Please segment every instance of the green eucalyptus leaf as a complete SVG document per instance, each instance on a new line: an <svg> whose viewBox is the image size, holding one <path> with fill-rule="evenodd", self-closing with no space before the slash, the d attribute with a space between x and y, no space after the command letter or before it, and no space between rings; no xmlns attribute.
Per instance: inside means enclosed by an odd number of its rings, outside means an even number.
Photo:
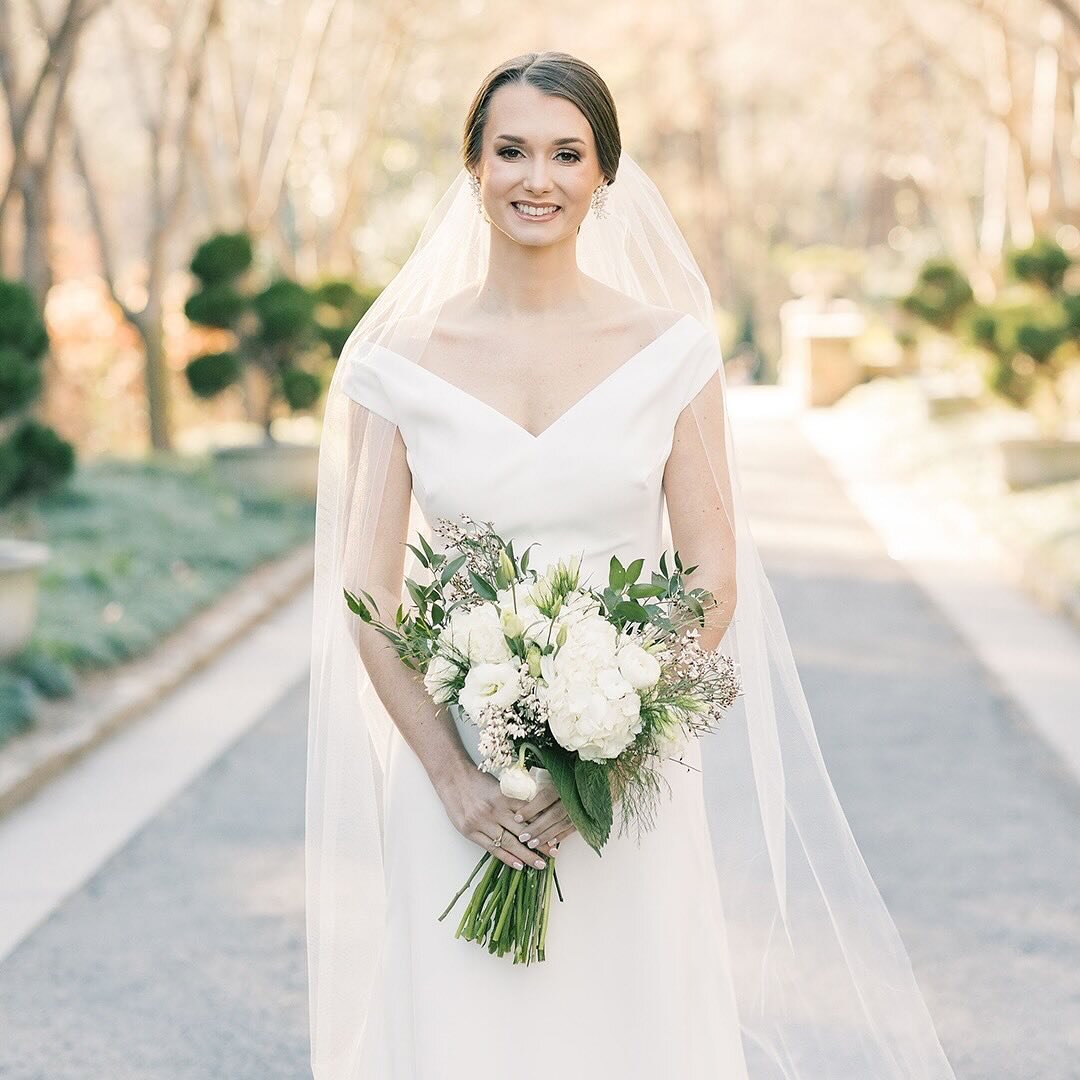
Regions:
<svg viewBox="0 0 1080 1080"><path fill-rule="evenodd" d="M426 590L410 579L406 579L406 586L411 597L415 605L422 611L426 610L427 599Z"/></svg>
<svg viewBox="0 0 1080 1080"><path fill-rule="evenodd" d="M617 604L614 610L614 614L618 617L626 621L635 622L647 622L650 618L648 610L640 604L632 600L625 600Z"/></svg>
<svg viewBox="0 0 1080 1080"><path fill-rule="evenodd" d="M482 598L493 602L497 601L497 592L493 586L484 578L470 570L469 577L474 589Z"/></svg>
<svg viewBox="0 0 1080 1080"><path fill-rule="evenodd" d="M641 599L647 597L658 597L663 596L666 590L665 586L657 584L634 584L629 587L628 592L629 597L633 599Z"/></svg>
<svg viewBox="0 0 1080 1080"><path fill-rule="evenodd" d="M426 568L430 568L428 558L426 554L411 543L406 543L406 547L416 555L420 563Z"/></svg>
<svg viewBox="0 0 1080 1080"><path fill-rule="evenodd" d="M442 584L448 583L466 561L466 555L459 555L446 564L440 575L440 580Z"/></svg>
<svg viewBox="0 0 1080 1080"><path fill-rule="evenodd" d="M344 593L347 604L350 610L357 615L364 621L369 623L372 622L372 615L364 603L355 595L345 588Z"/></svg>
<svg viewBox="0 0 1080 1080"><path fill-rule="evenodd" d="M609 587L617 592L621 592L625 584L626 578L626 572L618 558L614 554L611 558L609 566Z"/></svg>

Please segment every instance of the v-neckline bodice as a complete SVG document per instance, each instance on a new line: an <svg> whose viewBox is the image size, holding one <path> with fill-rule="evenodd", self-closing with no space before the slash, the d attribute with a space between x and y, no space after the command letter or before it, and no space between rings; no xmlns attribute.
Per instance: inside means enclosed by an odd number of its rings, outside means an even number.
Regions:
<svg viewBox="0 0 1080 1080"><path fill-rule="evenodd" d="M405 370L432 381L442 391L456 395L463 401L493 417L534 446L547 438L552 431L567 422L590 402L622 377L626 377L632 369L664 342L680 327L695 321L691 315L685 314L666 328L657 336L636 351L591 387L538 433L532 431L491 404L459 386L453 382L383 346L378 346L396 357L403 364L408 366Z"/></svg>

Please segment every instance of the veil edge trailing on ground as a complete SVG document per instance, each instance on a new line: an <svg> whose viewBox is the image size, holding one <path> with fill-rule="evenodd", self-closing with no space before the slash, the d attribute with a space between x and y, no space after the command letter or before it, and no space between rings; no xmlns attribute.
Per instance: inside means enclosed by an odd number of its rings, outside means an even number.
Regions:
<svg viewBox="0 0 1080 1080"><path fill-rule="evenodd" d="M710 463L714 488L701 496L723 502L735 537L736 607L721 647L740 665L744 691L721 729L702 740L703 783L717 880L724 927L751 1080L954 1080L897 931L863 860L825 768L784 625L752 537L738 478L711 292L656 186L624 151L602 217L588 213L577 238L578 264L583 272L649 306L660 329L676 313L694 316L703 327L698 347L711 351L716 371L688 404ZM435 207L411 256L349 336L328 391L319 461L306 812L306 891L312 1064L315 1080L357 1080L354 1067L382 957L384 917L382 794L392 720L373 687L356 645L359 622L345 607L342 589L363 586L380 535L379 514L395 428L390 411L366 407L351 388L361 365L380 346L398 362L419 361L445 300L485 278L491 226L479 215L462 168ZM409 532L427 528L413 500Z"/></svg>

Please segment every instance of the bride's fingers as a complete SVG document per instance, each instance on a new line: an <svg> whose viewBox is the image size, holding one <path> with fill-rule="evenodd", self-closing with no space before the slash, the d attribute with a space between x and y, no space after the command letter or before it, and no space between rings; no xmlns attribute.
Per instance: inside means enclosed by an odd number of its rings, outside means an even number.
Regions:
<svg viewBox="0 0 1080 1080"><path fill-rule="evenodd" d="M515 808L514 820L518 826L528 822L540 813L559 801L558 793L553 786L545 785L538 790L537 794L529 800Z"/></svg>
<svg viewBox="0 0 1080 1080"><path fill-rule="evenodd" d="M568 818L564 808L560 802L541 814L532 822L519 826L518 839L532 847L536 847L549 841L555 833L556 828L561 826Z"/></svg>
<svg viewBox="0 0 1080 1080"><path fill-rule="evenodd" d="M536 866L538 859L537 854L518 842L509 827L504 832L498 823L490 823L471 834L470 838L501 861L515 869L521 870L526 865ZM498 847L495 842L502 833L502 844Z"/></svg>
<svg viewBox="0 0 1080 1080"><path fill-rule="evenodd" d="M501 811L495 811L499 818L491 824L490 830L493 835L498 833L503 826L507 830L503 835L503 847L519 852L518 857L524 859L527 865L531 865L543 870L545 864L542 859L538 859L539 851L531 849L517 838L521 826L514 823L512 810L508 809Z"/></svg>
<svg viewBox="0 0 1080 1080"><path fill-rule="evenodd" d="M559 826L554 836L553 842L557 844L577 830L568 818L566 822Z"/></svg>

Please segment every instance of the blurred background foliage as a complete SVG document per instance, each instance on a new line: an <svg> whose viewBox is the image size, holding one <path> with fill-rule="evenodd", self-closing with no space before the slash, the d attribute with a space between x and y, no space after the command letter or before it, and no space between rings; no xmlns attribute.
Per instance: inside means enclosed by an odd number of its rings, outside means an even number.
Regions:
<svg viewBox="0 0 1080 1080"><path fill-rule="evenodd" d="M0 141L0 275L25 282L46 314L54 347L45 362L43 413L84 454L169 448L188 427L238 418L264 423L267 403L240 377L251 351L223 328L215 340L183 313L232 327L239 312L215 311L212 283L190 259L210 236L246 235L261 290L281 279L321 293L337 313L322 329L331 355L364 305L336 288L371 297L409 254L435 198L459 166L460 120L479 80L496 62L529 49L564 48L596 65L616 93L626 146L661 186L711 283L728 354L748 357L753 378L775 378L780 344L777 310L790 297L824 290L849 296L904 339L913 328L896 321L895 300L912 292L927 259L947 258L984 304L1025 274L1011 271L1007 255L1044 239L1072 258L1080 244L1080 17L1075 0L880 0L854 5L832 0L690 0L662 6L622 2L552 3L537 13L486 0L384 4L353 0L8 0L0 14L0 79L6 103ZM312 397L316 364L279 364L270 409L283 414ZM297 303L301 323L311 315L302 293L280 284L266 302ZM1009 351L1012 319L1002 314L1000 337L982 322L984 345ZM1037 318L1021 336L1036 353L1045 345ZM206 362L190 381L189 362L208 353L232 358ZM220 280L218 303L240 302ZM999 385L1018 384L1024 376L1000 373Z"/></svg>

